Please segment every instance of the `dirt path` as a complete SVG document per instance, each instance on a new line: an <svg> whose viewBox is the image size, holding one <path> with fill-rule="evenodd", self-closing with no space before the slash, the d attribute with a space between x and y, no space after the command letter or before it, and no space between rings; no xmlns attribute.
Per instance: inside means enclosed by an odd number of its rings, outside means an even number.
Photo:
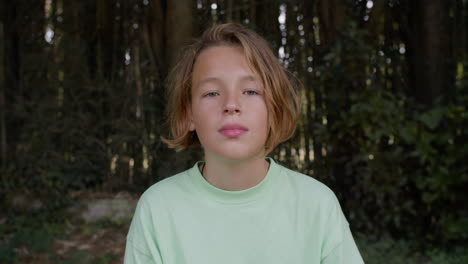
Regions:
<svg viewBox="0 0 468 264"><path fill-rule="evenodd" d="M126 237L133 211L136 201L134 197L111 194L82 193L77 196L76 202L68 211L64 223L56 224L44 223L44 228L34 229L18 233L22 235L12 234L9 244L14 256L11 262L16 263L34 264L38 263L63 264L106 264L123 263L125 249ZM84 216L98 215L102 212L109 214L101 219L95 219L91 222L86 220ZM125 210L125 220L121 221L122 217L117 221L111 217L117 214L122 215L120 210ZM117 207L110 210L108 208L107 203L114 205L126 205Z"/></svg>

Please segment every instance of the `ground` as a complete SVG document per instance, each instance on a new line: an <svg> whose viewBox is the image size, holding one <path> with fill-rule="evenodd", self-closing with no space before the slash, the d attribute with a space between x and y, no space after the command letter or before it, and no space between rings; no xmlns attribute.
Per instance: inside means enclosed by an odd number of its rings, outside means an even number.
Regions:
<svg viewBox="0 0 468 264"><path fill-rule="evenodd" d="M31 232L29 237L16 234L10 241L11 258L4 256L0 257L0 263L23 263L27 264L40 263L67 263L71 264L96 263L107 264L116 263L123 263L123 258L125 247L125 240L129 224L127 223L118 225L107 223L88 224L82 221L81 224L66 224L66 233L46 238L51 234L46 232Z"/></svg>
<svg viewBox="0 0 468 264"><path fill-rule="evenodd" d="M56 218L49 216L45 219L39 220L41 217L9 216L15 219L11 221L3 220L1 231L5 233L0 240L0 263L17 263L32 264L47 263L84 264L88 263L104 264L123 263L123 259L125 248L126 235L130 224L131 214L123 221L121 217L117 221L105 216L99 219L95 219L91 222L86 220L82 217L89 214L93 204L104 201L116 203L124 199L132 202L123 204L134 204L137 200L127 195L98 193L75 194L75 203L66 210L56 214ZM4 223L13 222L14 226ZM109 212L115 214L115 208ZM127 215L129 210L125 208ZM93 209L96 212L96 205Z"/></svg>

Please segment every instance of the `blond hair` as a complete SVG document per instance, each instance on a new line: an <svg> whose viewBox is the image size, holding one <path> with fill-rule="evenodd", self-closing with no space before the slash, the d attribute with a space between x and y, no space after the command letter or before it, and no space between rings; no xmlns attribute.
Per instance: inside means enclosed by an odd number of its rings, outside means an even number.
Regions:
<svg viewBox="0 0 468 264"><path fill-rule="evenodd" d="M168 89L168 104L167 113L171 139L160 137L170 147L179 151L200 143L196 133L189 130L190 118L192 75L195 62L200 53L209 47L218 46L235 46L242 49L250 68L259 76L265 91L265 98L269 119L269 133L265 147L266 153L270 152L280 143L290 138L294 133L299 115L300 107L298 96L296 90L287 73L274 54L266 41L255 32L235 23L228 23L213 26L207 29L197 41L186 48L170 75Z"/></svg>

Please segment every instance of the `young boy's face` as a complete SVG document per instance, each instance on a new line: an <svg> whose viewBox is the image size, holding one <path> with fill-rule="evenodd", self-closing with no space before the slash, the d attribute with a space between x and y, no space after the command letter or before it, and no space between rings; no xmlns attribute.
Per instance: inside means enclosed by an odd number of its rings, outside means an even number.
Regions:
<svg viewBox="0 0 468 264"><path fill-rule="evenodd" d="M190 119L190 130L195 131L204 149L206 160L210 157L232 160L245 160L257 157L264 157L265 153L264 147L268 136L268 113L265 101L264 92L260 78L249 68L241 47L217 46L204 50L198 57L194 66L192 80L192 99Z"/></svg>

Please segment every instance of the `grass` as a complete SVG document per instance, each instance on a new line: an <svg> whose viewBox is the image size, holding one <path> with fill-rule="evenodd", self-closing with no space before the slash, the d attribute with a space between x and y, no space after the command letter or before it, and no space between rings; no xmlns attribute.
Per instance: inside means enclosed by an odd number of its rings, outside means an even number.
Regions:
<svg viewBox="0 0 468 264"><path fill-rule="evenodd" d="M55 223L44 223L34 218L29 218L29 222L23 217L16 217L9 220L7 224L0 227L1 234L0 247L0 263L48 263L53 264L57 263L76 264L104 264L119 263L123 250L127 228L125 224L118 225L106 222L93 224L89 224L82 222L71 223L68 221L59 221Z"/></svg>

